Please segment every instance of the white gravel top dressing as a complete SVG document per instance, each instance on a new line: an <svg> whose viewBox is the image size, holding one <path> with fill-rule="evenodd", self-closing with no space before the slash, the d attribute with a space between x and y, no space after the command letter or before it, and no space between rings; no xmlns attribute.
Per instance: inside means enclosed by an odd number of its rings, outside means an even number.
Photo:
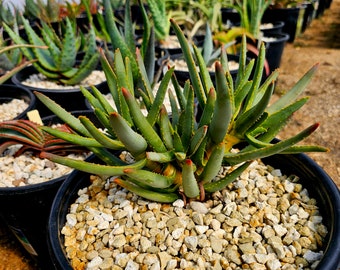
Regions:
<svg viewBox="0 0 340 270"><path fill-rule="evenodd" d="M182 59L174 59L169 61L170 66L175 66L175 68L176 70L188 72L188 69L187 62ZM239 66L239 63L236 61L229 60L228 62L228 66L230 71L238 70ZM208 68L209 72L215 72L215 65L213 64L206 68ZM197 68L198 70L198 67Z"/></svg>
<svg viewBox="0 0 340 270"><path fill-rule="evenodd" d="M65 175L71 172L73 169L63 165L57 164L46 159L41 159L32 155L32 154L28 152L17 157L13 156L16 151L20 145L16 145L11 147L6 151L4 156L0 156L0 188L9 187L14 187L25 186L45 182ZM70 154L69 157L77 159L85 159L87 155L75 154Z"/></svg>
<svg viewBox="0 0 340 270"><path fill-rule="evenodd" d="M23 112L23 111L27 109L29 105L23 100L21 99L13 99L9 102L0 104L0 122L2 121L11 120L13 119Z"/></svg>
<svg viewBox="0 0 340 270"><path fill-rule="evenodd" d="M39 73L37 74L33 74L27 78L25 81L21 82L25 85L38 88L53 89L75 89L79 88L80 85L86 87L92 85L97 85L107 80L106 79L104 72L100 70L94 70L88 77L81 82L81 84L76 85L72 86L68 85L61 85L49 80L43 75Z"/></svg>
<svg viewBox="0 0 340 270"><path fill-rule="evenodd" d="M314 269L324 254L320 249L327 231L314 199L309 197L308 192L298 181L297 177L287 177L282 175L280 171L264 165L260 162L255 162L239 178L222 191L214 193L211 199L204 203L194 201L185 206L183 200L178 200L172 204L163 204L147 201L117 186L109 180L103 180L93 175L91 186L78 191L79 196L70 207L66 223L62 230L65 240L66 251L74 269L168 269L266 269L273 270Z"/></svg>

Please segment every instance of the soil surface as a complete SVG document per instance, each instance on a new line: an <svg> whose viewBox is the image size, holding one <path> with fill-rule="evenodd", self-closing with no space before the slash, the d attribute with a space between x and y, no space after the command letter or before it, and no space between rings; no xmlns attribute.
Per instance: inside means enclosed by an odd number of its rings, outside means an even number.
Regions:
<svg viewBox="0 0 340 270"><path fill-rule="evenodd" d="M280 138L286 138L297 133L308 126L316 122L320 123L319 129L310 137L305 142L311 144L319 144L328 147L331 151L328 153L316 153L308 154L327 172L340 188L340 143L339 139L340 125L340 36L340 0L334 0L330 8L326 10L324 14L316 19L314 19L306 31L296 38L294 42L286 44L281 63L279 80L275 91L275 96L279 96L290 88L309 68L318 63L319 67L317 72L305 92L310 98L309 102L293 116L287 128L281 132ZM37 269L37 267L4 225L0 221L0 270L30 270Z"/></svg>

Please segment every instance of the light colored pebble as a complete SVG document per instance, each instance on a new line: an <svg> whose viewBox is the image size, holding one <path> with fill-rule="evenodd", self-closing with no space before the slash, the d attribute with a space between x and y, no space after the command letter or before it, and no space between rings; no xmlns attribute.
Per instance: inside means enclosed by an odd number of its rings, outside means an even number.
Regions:
<svg viewBox="0 0 340 270"><path fill-rule="evenodd" d="M22 82L25 85L33 87L49 89L75 89L80 87L78 86L83 86L87 87L91 85L97 85L107 80L106 79L104 72L100 70L94 70L94 71L78 85L71 86L67 85L61 85L49 80L43 75L39 73L30 75L26 80Z"/></svg>
<svg viewBox="0 0 340 270"><path fill-rule="evenodd" d="M0 122L14 119L16 117L27 109L29 105L23 100L21 99L13 99L10 101L5 103L1 103L0 106Z"/></svg>
<svg viewBox="0 0 340 270"><path fill-rule="evenodd" d="M246 172L236 182L236 186L230 185L228 190L217 192L205 203L195 202L185 205L181 199L170 205L161 205L143 200L119 188L108 181L98 179L95 186L81 190L75 204L70 207L72 213L67 215L67 222L62 230L70 260L81 261L88 267L99 263L104 270L116 267L123 269L177 269L178 265L182 269L240 269L244 267L251 269L287 270L308 268L313 270L322 257L322 239L327 233L327 229L322 223L322 218L304 189L300 187L296 188L297 183L290 182L279 170L273 170L255 161ZM97 201L88 194L92 192L100 194L101 198L109 197L110 208L106 208L108 200ZM237 188L246 189L249 196L243 197L245 193L238 191ZM275 191L280 191L280 198L275 195ZM96 204L105 212L97 211ZM87 249L87 255L78 256ZM79 229L85 223L87 228ZM297 190L304 191L300 195ZM108 229L106 221L111 225Z"/></svg>

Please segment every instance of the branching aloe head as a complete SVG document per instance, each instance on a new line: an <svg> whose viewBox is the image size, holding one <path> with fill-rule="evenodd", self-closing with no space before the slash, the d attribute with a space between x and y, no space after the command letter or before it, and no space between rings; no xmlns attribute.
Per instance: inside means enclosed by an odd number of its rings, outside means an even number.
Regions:
<svg viewBox="0 0 340 270"><path fill-rule="evenodd" d="M104 165L81 161L77 161L44 152L41 156L77 169L96 174L115 177L115 183L147 199L163 202L171 202L179 198L204 200L209 193L222 189L239 176L253 160L277 154L328 150L318 146L297 146L296 144L312 133L319 124L315 124L292 137L273 144L272 141L293 113L306 103L307 98L298 98L316 70L316 66L311 68L289 92L274 103L270 104L275 82L278 76L278 71L273 72L263 83L262 76L265 59L265 46L261 47L258 61L246 61L246 45L244 37L237 78L233 80L228 69L228 56L224 53L215 65L216 73L216 82L212 81L200 51L193 45L188 43L178 25L171 19L171 24L180 42L190 73L190 78L182 88L174 75L174 68L170 67L164 75L155 94L146 73L138 48L136 52L139 74L139 80L137 84L132 80L131 59L123 58L118 48L114 53L114 60L111 64L103 55L101 60L115 105L111 105L103 95L94 87L92 91L82 88L83 93L94 108L94 112L105 128L105 131L99 129L86 117L75 118L41 93L37 93L38 98L57 115L72 127L78 134L55 133L51 128L45 130L66 140L85 145L103 161ZM164 106L165 95L169 95L170 109ZM227 174L219 176L221 167L226 167ZM122 153L118 156L115 151Z"/></svg>

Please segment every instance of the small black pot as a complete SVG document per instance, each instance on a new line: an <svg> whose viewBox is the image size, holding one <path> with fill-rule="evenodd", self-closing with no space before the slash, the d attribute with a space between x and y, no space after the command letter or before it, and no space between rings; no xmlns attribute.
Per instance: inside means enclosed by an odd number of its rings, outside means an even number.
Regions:
<svg viewBox="0 0 340 270"><path fill-rule="evenodd" d="M59 188L67 175L41 183L18 187L0 187L0 219L3 220L25 249L41 269L54 269L54 265L50 258L47 245L47 234L48 218L53 200ZM42 118L43 123L46 125L57 124L62 122L54 115ZM94 115L93 112L85 111L72 112L73 115L85 115L92 119Z"/></svg>
<svg viewBox="0 0 340 270"><path fill-rule="evenodd" d="M35 91L42 93L47 96L53 100L58 104L68 111L86 110L87 108L85 103L85 99L81 92L79 88L61 89L50 89L38 88L26 85L25 86L22 82L31 76L38 73L33 66L28 66L30 67L25 68L13 76L12 80L14 84L27 89L33 93ZM41 117L47 116L51 114L50 110L42 103L37 98L37 103L36 107L39 112ZM96 86L99 90L103 88L108 87L106 81Z"/></svg>
<svg viewBox="0 0 340 270"><path fill-rule="evenodd" d="M310 158L304 154L298 154L294 155L276 155L263 160L265 163L281 169L282 173L289 175L294 174L300 176L300 183L307 188L311 196L317 200L320 211L324 218L324 222L329 232L324 244L324 256L316 269L323 270L338 269L340 258L337 254L340 254L340 193L338 188L329 176ZM78 190L90 185L89 174L74 170L64 182L58 192L54 200L51 210L48 229L50 250L50 255L57 268L64 270L72 269L66 255L63 242L64 241L61 230L66 221L66 216L70 206L76 200ZM92 156L92 162L94 157Z"/></svg>
<svg viewBox="0 0 340 270"><path fill-rule="evenodd" d="M26 118L27 111L28 112L32 110L36 107L36 99L32 92L24 88L15 85L9 84L3 84L1 85L0 86L0 104L9 102L13 99L23 99L28 105L28 106L24 111L17 115L14 119L21 119ZM9 120L13 120L11 119L6 119Z"/></svg>

